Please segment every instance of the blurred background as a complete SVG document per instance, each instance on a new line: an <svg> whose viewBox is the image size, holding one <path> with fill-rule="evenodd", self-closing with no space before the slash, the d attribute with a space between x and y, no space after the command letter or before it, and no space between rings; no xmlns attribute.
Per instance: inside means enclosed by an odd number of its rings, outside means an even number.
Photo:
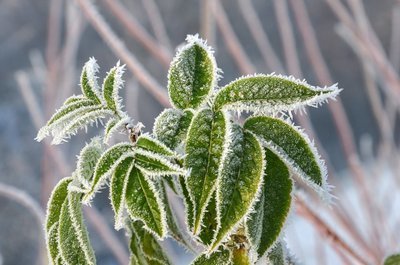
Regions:
<svg viewBox="0 0 400 265"><path fill-rule="evenodd" d="M295 115L295 120L315 141L329 168L329 182L335 187L332 192L337 198L330 207L310 195L298 196L285 238L289 247L301 264L380 264L385 256L400 250L400 157L399 153L400 109L400 1L390 0L112 0L33 0L0 0L0 265L35 264L47 264L43 242L43 217L50 192L58 180L69 175L75 167L76 156L87 140L99 131L95 128L72 138L68 144L56 146L34 141L37 131L68 96L79 92L79 77L82 66L90 57L96 57L101 68L100 79L119 60L127 65L123 94L127 111L135 120L145 123L145 131L151 131L154 119L168 103L166 96L167 71L176 47L184 41L187 34L199 33L214 48L218 65L224 72L220 87L243 74L270 73L289 74L319 86L336 84L343 89L338 100L325 104L317 110L308 108L308 115ZM99 265L127 264L128 250L124 233L113 231L113 218L107 192L99 194L91 208L85 207L85 217ZM174 264L188 264L193 256L183 250L171 240L165 240L163 244Z"/></svg>

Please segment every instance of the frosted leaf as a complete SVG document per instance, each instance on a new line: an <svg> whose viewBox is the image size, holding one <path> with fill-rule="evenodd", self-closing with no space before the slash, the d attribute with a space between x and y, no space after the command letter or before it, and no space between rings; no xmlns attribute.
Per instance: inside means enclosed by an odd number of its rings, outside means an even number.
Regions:
<svg viewBox="0 0 400 265"><path fill-rule="evenodd" d="M86 100L86 97L83 95L72 95L72 96L68 98L64 101L63 106L66 106L71 104L74 103L81 101Z"/></svg>
<svg viewBox="0 0 400 265"><path fill-rule="evenodd" d="M179 176L178 178L181 195L183 198L184 205L185 207L185 220L186 224L190 230L193 230L193 218L194 212L193 208L193 203L189 195L188 189L187 187L186 180L183 176Z"/></svg>
<svg viewBox="0 0 400 265"><path fill-rule="evenodd" d="M206 253L204 253L197 257L191 264L192 265L228 265L232 264L230 259L231 255L231 253L226 249L220 248L219 250L209 255Z"/></svg>
<svg viewBox="0 0 400 265"><path fill-rule="evenodd" d="M146 265L148 264L146 258L141 249L139 240L135 233L132 233L129 246L130 252L131 254L130 261L129 265Z"/></svg>
<svg viewBox="0 0 400 265"><path fill-rule="evenodd" d="M396 265L400 264L400 254L394 254L396 255L392 255L386 258L384 262L384 265Z"/></svg>
<svg viewBox="0 0 400 265"><path fill-rule="evenodd" d="M324 198L329 199L329 188L326 182L327 174L326 166L317 151L314 145L302 131L293 125L280 119L269 117L259 116L247 119L244 125L244 128L251 131L259 137L265 145L273 151L292 169L301 177L304 182L313 188Z"/></svg>
<svg viewBox="0 0 400 265"><path fill-rule="evenodd" d="M237 246L232 250L231 261L233 265L248 265L253 264L250 260L250 256L247 249L245 247Z"/></svg>
<svg viewBox="0 0 400 265"><path fill-rule="evenodd" d="M169 148L160 141L151 137L150 135L146 134L142 134L138 139L136 143L136 146L148 151L164 156L169 157L176 157L177 155Z"/></svg>
<svg viewBox="0 0 400 265"><path fill-rule="evenodd" d="M119 163L114 172L111 178L110 185L110 195L111 203L115 216L115 229L118 230L124 227L123 217L123 212L125 205L125 201L127 185L129 179L129 175L134 166L133 157L128 157L120 163Z"/></svg>
<svg viewBox="0 0 400 265"><path fill-rule="evenodd" d="M58 260L60 256L58 245L58 228L59 224L57 220L51 227L47 232L46 230L46 242L48 254L49 264L58 264Z"/></svg>
<svg viewBox="0 0 400 265"><path fill-rule="evenodd" d="M97 78L96 74L98 73L99 67L94 58L92 58L94 57L90 58L88 62L86 62L83 68L81 76L81 86L82 92L87 98L92 100L98 104L102 103L101 102L101 99L99 86L97 82Z"/></svg>
<svg viewBox="0 0 400 265"><path fill-rule="evenodd" d="M69 193L61 208L60 218L58 231L59 237L59 248L62 260L65 264L85 264L92 265L96 264L94 253L90 245L87 231L83 221L83 218L80 199L82 194L76 193Z"/></svg>
<svg viewBox="0 0 400 265"><path fill-rule="evenodd" d="M176 163L174 159L169 159L159 154L145 150L140 148L135 148L135 166L138 168L148 176L156 176L179 175L186 175L186 169L182 168Z"/></svg>
<svg viewBox="0 0 400 265"><path fill-rule="evenodd" d="M165 252L154 236L145 229L143 227L143 223L139 221L136 221L131 224L133 232L138 241L139 246L141 250L149 265L152 264L157 264L169 265L170 262Z"/></svg>
<svg viewBox="0 0 400 265"><path fill-rule="evenodd" d="M185 160L185 167L191 170L187 180L187 185L190 196L194 204L194 223L193 232L196 236L201 230L201 224L205 210L214 190L227 133L228 121L226 115L222 112L213 113L211 109L203 109L196 114L189 129L185 151L186 155Z"/></svg>
<svg viewBox="0 0 400 265"><path fill-rule="evenodd" d="M170 148L175 149L186 137L187 131L191 122L193 115L192 111L188 110L183 111L175 109L165 109L156 119L154 125L153 132L157 139L158 139Z"/></svg>
<svg viewBox="0 0 400 265"><path fill-rule="evenodd" d="M186 39L188 43L179 49L171 64L168 75L168 89L171 103L175 108L182 109L186 109L191 108L195 109L202 105L207 99L210 93L216 85L217 79L217 68L212 49L205 44L207 43L196 36L189 35Z"/></svg>
<svg viewBox="0 0 400 265"><path fill-rule="evenodd" d="M215 191L212 195L210 200L206 208L202 222L202 226L201 231L198 237L204 245L210 245L214 237L215 232L217 228L217 221L216 200L216 196Z"/></svg>
<svg viewBox="0 0 400 265"><path fill-rule="evenodd" d="M124 115L120 118L118 118L116 117L108 121L105 127L104 134L104 143L106 143L107 144L112 135L119 130L124 126L132 120L126 115Z"/></svg>
<svg viewBox="0 0 400 265"><path fill-rule="evenodd" d="M119 96L118 97L119 88L120 90L123 84L122 76L125 70L125 65L120 66L120 65L119 61L116 66L111 69L104 80L103 85L103 96L105 101L108 108L113 110L117 112L118 113L122 113L122 109L121 100Z"/></svg>
<svg viewBox="0 0 400 265"><path fill-rule="evenodd" d="M83 199L84 203L89 203L95 192L99 190L104 184L107 179L114 171L118 164L122 162L125 158L134 156L133 148L132 144L128 143L119 143L110 148L105 152L103 154L98 161L96 165L93 179L90 190Z"/></svg>
<svg viewBox="0 0 400 265"><path fill-rule="evenodd" d="M135 167L130 171L126 194L126 198L127 210L132 219L140 219L145 225L146 229L155 235L160 239L165 238L167 231L166 217L164 207L158 193L146 178L142 172Z"/></svg>
<svg viewBox="0 0 400 265"><path fill-rule="evenodd" d="M275 243L281 234L291 206L292 196L292 189L293 183L290 177L289 170L283 161L271 151L264 148L266 157L266 166L264 174L264 181L262 190L252 212L247 219L246 228L247 236L253 247L255 247L259 257L263 256Z"/></svg>
<svg viewBox="0 0 400 265"><path fill-rule="evenodd" d="M103 151L103 147L102 146L100 137L96 137L91 140L91 142L84 147L81 151L78 157L77 166L77 178L80 183L85 187L83 188L89 189L91 180L93 176L96 164L100 157Z"/></svg>
<svg viewBox="0 0 400 265"><path fill-rule="evenodd" d="M218 221L218 228L214 239L209 249L209 253L215 251L221 243L225 241L230 234L244 219L251 210L261 189L265 165L264 153L258 139L252 133L245 131L236 124L232 128L232 141L230 145L229 151L224 160L219 177L218 177L216 194Z"/></svg>
<svg viewBox="0 0 400 265"><path fill-rule="evenodd" d="M285 111L291 111L307 105L312 106L316 106L330 98L335 98L340 91L335 85L325 88L314 87L303 81L298 80L292 77L271 74L271 75L260 75L242 77L230 83L217 92L215 97L213 109L218 110L224 108L232 110L274 113Z"/></svg>
<svg viewBox="0 0 400 265"><path fill-rule="evenodd" d="M266 264L271 265L293 265L297 264L294 257L289 253L289 251L286 246L285 242L282 240L275 244L274 246L268 253L265 258L263 257L264 261Z"/></svg>

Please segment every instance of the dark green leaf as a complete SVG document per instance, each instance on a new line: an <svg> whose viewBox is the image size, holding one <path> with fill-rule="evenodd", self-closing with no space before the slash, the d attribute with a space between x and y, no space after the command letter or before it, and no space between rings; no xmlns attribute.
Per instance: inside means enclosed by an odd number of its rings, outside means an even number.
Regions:
<svg viewBox="0 0 400 265"><path fill-rule="evenodd" d="M99 87L98 87L96 74L98 71L98 66L95 59L94 58L90 58L88 62L84 65L83 70L81 76L81 86L82 92L87 98L92 100L98 104L102 103L101 102L100 97Z"/></svg>
<svg viewBox="0 0 400 265"><path fill-rule="evenodd" d="M217 218L216 203L216 199L215 192L214 192L207 206L203 219L201 233L200 231L199 238L200 238L202 243L206 245L212 244L211 243L214 237L215 232L217 229Z"/></svg>
<svg viewBox="0 0 400 265"><path fill-rule="evenodd" d="M392 255L386 258L384 262L384 265L399 265L400 263L400 254L394 254L396 255Z"/></svg>
<svg viewBox="0 0 400 265"><path fill-rule="evenodd" d="M71 184L72 178L65 178L61 180L60 180L56 187L54 189L49 200L47 207L46 221L45 228L46 226L46 231L49 232L50 228L57 222L59 221L62 206L68 194L68 186L70 182Z"/></svg>
<svg viewBox="0 0 400 265"><path fill-rule="evenodd" d="M199 256L193 261L191 265L229 265L231 264L230 257L231 256L228 250L224 249L219 249L219 251L217 251L209 255L206 253L204 253Z"/></svg>
<svg viewBox="0 0 400 265"><path fill-rule="evenodd" d="M104 80L103 85L103 96L105 101L108 108L113 110L117 112L121 111L121 106L120 101L121 101L118 95L119 90L123 84L122 75L124 71L124 66L120 66L118 61L116 66L111 69Z"/></svg>
<svg viewBox="0 0 400 265"><path fill-rule="evenodd" d="M164 156L165 156L173 157L177 155L170 149L161 142L160 141L150 137L149 135L141 135L138 139L136 143L136 146L148 151Z"/></svg>
<svg viewBox="0 0 400 265"><path fill-rule="evenodd" d="M178 177L180 188L182 193L183 201L185 206L185 210L186 222L189 228L189 229L193 229L193 214L194 216L193 204L192 200L190 198L186 183L186 179L182 176L180 176Z"/></svg>

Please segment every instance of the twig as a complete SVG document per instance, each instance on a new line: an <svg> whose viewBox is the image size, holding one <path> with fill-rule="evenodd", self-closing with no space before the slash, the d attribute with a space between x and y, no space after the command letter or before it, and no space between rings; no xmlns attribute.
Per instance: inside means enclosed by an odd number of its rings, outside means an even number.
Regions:
<svg viewBox="0 0 400 265"><path fill-rule="evenodd" d="M310 209L307 206L301 198L297 197L296 199L297 213L302 216L309 220L323 237L328 240L335 249L343 250L350 256L359 264L370 264L366 260L354 251L347 243L343 241L341 237L337 234L320 218Z"/></svg>
<svg viewBox="0 0 400 265"><path fill-rule="evenodd" d="M156 3L154 0L142 0L142 3L148 15L149 20L154 32L157 39L160 44L161 44L169 50L172 50L171 41L169 37L168 36L167 31L164 25L165 24L162 18L161 12Z"/></svg>
<svg viewBox="0 0 400 265"><path fill-rule="evenodd" d="M232 57L235 61L241 72L245 74L250 74L255 73L255 69L246 55L229 21L226 13L219 0L215 0L212 11L224 39L228 49Z"/></svg>
<svg viewBox="0 0 400 265"><path fill-rule="evenodd" d="M14 201L28 209L32 213L36 220L39 227L38 231L40 235L42 235L41 231L43 230L44 217L45 215L40 205L28 194L24 191L12 186L6 184L0 183L0 196L3 196L13 201ZM38 259L36 264L45 264L46 260L46 253L45 240L43 236L39 236L39 250L40 254L38 255Z"/></svg>
<svg viewBox="0 0 400 265"><path fill-rule="evenodd" d="M142 65L133 54L129 52L129 51L121 40L117 36L112 30L90 1L84 0L76 0L78 4L81 8L86 17L93 26L115 54L124 62L128 65L127 66L136 77L141 84L164 106L169 108L170 104L166 92L157 82L145 69Z"/></svg>
<svg viewBox="0 0 400 265"><path fill-rule="evenodd" d="M282 74L285 72L282 64L271 44L268 37L263 28L261 22L257 13L254 8L253 4L251 0L238 0L239 8L240 11L245 20L246 24L262 55L264 60L271 71L275 71Z"/></svg>
<svg viewBox="0 0 400 265"><path fill-rule="evenodd" d="M215 8L211 5L214 5L214 0L203 0L199 2L201 6L200 11L200 32L202 37L204 37L211 46L216 46L216 35L215 18L213 15L212 10Z"/></svg>
<svg viewBox="0 0 400 265"><path fill-rule="evenodd" d="M167 47L164 46L158 43L146 30L127 10L121 3L119 0L103 0L103 1L111 11L114 15L122 24L128 32L152 54L155 58L159 60L166 69L168 69L172 56ZM110 28L105 22L103 18L97 12L92 4L88 3L80 3L81 6L84 7L85 11L92 21L93 26L99 31L105 31L102 33L102 37L107 39L112 36L116 37ZM111 42L113 40L107 40L107 42ZM117 38L119 40L114 42L122 42ZM82 2L88 2L86 1L79 1ZM99 29L100 26L103 29ZM114 44L113 46L118 46ZM115 47L112 49L116 49Z"/></svg>
<svg viewBox="0 0 400 265"><path fill-rule="evenodd" d="M393 66L394 70L396 71L400 70L400 32L398 29L398 25L400 25L400 4L399 4L395 6L396 7L392 10L391 39L390 44L389 57Z"/></svg>

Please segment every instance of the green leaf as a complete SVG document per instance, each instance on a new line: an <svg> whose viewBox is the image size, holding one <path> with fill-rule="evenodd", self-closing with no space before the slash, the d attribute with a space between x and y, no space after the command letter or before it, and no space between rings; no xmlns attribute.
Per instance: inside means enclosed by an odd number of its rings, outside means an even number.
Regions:
<svg viewBox="0 0 400 265"><path fill-rule="evenodd" d="M340 91L335 85L328 88L321 88L312 86L303 81L297 80L292 77L270 74L272 75L258 75L242 77L230 83L217 92L214 102L214 109L217 110L224 108L232 110L261 111L272 113L283 111L290 111L306 105L316 106L329 98L334 98Z"/></svg>
<svg viewBox="0 0 400 265"><path fill-rule="evenodd" d="M269 251L267 256L265 257L265 261L267 264L276 265L294 265L296 264L295 260L290 254L284 242L285 241L281 241L277 243L276 243L273 248Z"/></svg>
<svg viewBox="0 0 400 265"><path fill-rule="evenodd" d="M192 265L227 265L231 264L230 257L231 256L229 251L221 248L217 251L209 255L206 253L204 253L197 257L191 264Z"/></svg>
<svg viewBox="0 0 400 265"><path fill-rule="evenodd" d="M74 103L81 101L87 100L85 96L83 95L72 95L72 96L68 98L64 101L63 106L64 106Z"/></svg>
<svg viewBox="0 0 400 265"><path fill-rule="evenodd" d="M207 100L209 94L216 85L217 77L217 70L215 61L212 50L206 45L204 41L195 36L188 36L187 38L188 44L181 48L173 60L170 67L168 77L168 89L172 105L176 108L180 109L197 108L204 102Z"/></svg>
<svg viewBox="0 0 400 265"><path fill-rule="evenodd" d="M56 187L54 189L50 197L47 207L46 221L45 224L46 232L50 232L49 231L54 224L59 221L62 206L68 194L68 186L70 182L71 184L72 178L65 178L61 180L60 180Z"/></svg>
<svg viewBox="0 0 400 265"><path fill-rule="evenodd" d="M208 203L214 190L225 142L228 120L225 113L221 112L213 113L211 109L203 109L196 114L189 129L186 147L185 167L190 169L190 174L187 178L187 185L190 196L194 204L194 227L193 232L196 236L200 232L202 219Z"/></svg>
<svg viewBox="0 0 400 265"><path fill-rule="evenodd" d="M128 157L120 163L119 163L114 172L111 178L110 185L110 195L111 203L115 216L115 228L118 230L124 226L123 219L122 221L123 215L123 211L125 204L126 193L129 176L134 165L133 161L133 157Z"/></svg>
<svg viewBox="0 0 400 265"><path fill-rule="evenodd" d="M254 207L254 212L250 213L249 217L246 223L248 237L251 243L256 248L259 257L263 256L268 249L275 243L281 233L289 212L291 206L292 196L292 191L293 183L290 177L289 170L283 161L271 151L265 148L266 160L267 165L265 169L263 187L259 198Z"/></svg>
<svg viewBox="0 0 400 265"><path fill-rule="evenodd" d="M128 143L120 143L113 146L106 151L100 158L95 168L95 171L90 191L86 194L83 200L86 203L88 203L94 195L94 193L100 189L103 185L107 179L107 177L111 175L114 171L118 164L122 162L125 158L134 156L133 148L132 144Z"/></svg>
<svg viewBox="0 0 400 265"><path fill-rule="evenodd" d="M78 157L77 166L77 177L79 181L84 187L86 189L90 189L90 183L92 179L95 169L96 164L100 157L103 151L103 148L99 137L94 137L96 138L92 138L91 142L84 147L81 151Z"/></svg>
<svg viewBox="0 0 400 265"><path fill-rule="evenodd" d="M111 69L104 80L103 85L103 96L105 100L107 107L117 112L121 112L121 107L122 107L120 102L121 100L118 95L119 90L122 86L123 84L122 75L124 71L125 66L120 66L118 61L116 66Z"/></svg>
<svg viewBox="0 0 400 265"><path fill-rule="evenodd" d="M265 165L264 153L260 144L256 137L251 133L242 129L237 125L232 126L232 140L230 144L229 151L224 160L220 175L218 179L217 188L217 197L218 229L213 242L210 247L209 252L215 251L219 245L223 242L250 211L261 188L262 181Z"/></svg>
<svg viewBox="0 0 400 265"><path fill-rule="evenodd" d="M394 254L396 255L392 255L386 258L384 262L384 265L396 265L400 264L400 254Z"/></svg>
<svg viewBox="0 0 400 265"><path fill-rule="evenodd" d="M58 245L59 240L58 239L58 230L59 224L57 220L46 233L46 241L48 253L49 261L50 264L58 264L57 261L60 256Z"/></svg>
<svg viewBox="0 0 400 265"><path fill-rule="evenodd" d="M194 219L193 214L194 216L193 204L192 200L190 198L189 193L187 188L186 179L182 176L178 176L178 179L182 195L185 208L185 212L186 222L189 228L189 229L193 229L193 225Z"/></svg>
<svg viewBox="0 0 400 265"><path fill-rule="evenodd" d="M149 264L162 264L166 265L170 264L168 258L163 249L154 236L143 228L143 223L137 221L132 223L132 228L134 229L134 233L137 237L140 247L144 255L149 262Z"/></svg>
<svg viewBox="0 0 400 265"><path fill-rule="evenodd" d="M185 175L186 171L177 164L175 160L166 158L158 154L144 150L138 147L135 151L135 161L136 167L149 176L158 176L175 175L173 174L180 175Z"/></svg>
<svg viewBox="0 0 400 265"><path fill-rule="evenodd" d="M155 189L149 182L140 170L133 168L130 172L126 193L126 200L128 212L133 219L138 219L143 221L147 230L155 234L157 237L162 238L166 236L167 230L165 211L158 193Z"/></svg>
<svg viewBox="0 0 400 265"><path fill-rule="evenodd" d="M244 128L251 131L259 137L265 145L273 151L293 170L310 186L316 190L322 196L328 195L328 189L326 182L326 173L327 171L324 162L320 157L314 145L303 132L291 124L282 120L277 118L259 116L247 119L244 125Z"/></svg>
<svg viewBox="0 0 400 265"><path fill-rule="evenodd" d="M58 231L59 237L59 248L63 262L67 264L96 264L94 253L89 242L88 234L85 225L84 226L81 207L80 194L76 193L69 193L62 206L61 211Z"/></svg>
<svg viewBox="0 0 400 265"><path fill-rule="evenodd" d="M140 246L139 240L138 236L134 233L132 233L129 247L130 249L131 254L130 261L129 265L149 265L143 252Z"/></svg>
<svg viewBox="0 0 400 265"><path fill-rule="evenodd" d="M212 241L214 237L215 232L217 229L217 220L216 201L216 197L215 192L214 192L208 204L205 212L204 215L202 223L202 228L200 233L199 236L200 239L203 244L207 245L211 244Z"/></svg>
<svg viewBox="0 0 400 265"><path fill-rule="evenodd" d="M142 134L138 139L136 143L136 146L148 151L156 153L163 156L174 157L177 155L170 149L166 146L160 141L153 138L146 134Z"/></svg>
<svg viewBox="0 0 400 265"><path fill-rule="evenodd" d="M96 74L98 71L99 67L96 62L95 58L90 58L88 62L84 65L83 70L81 76L81 87L83 95L84 95L89 99L90 99L99 104L101 103L100 96L99 87L97 83L97 78Z"/></svg>
<svg viewBox="0 0 400 265"><path fill-rule="evenodd" d="M171 149L175 149L180 143L186 139L186 135L192 119L193 117L193 111L189 110L182 111L177 109L165 109L156 119L154 125L153 132L157 139L158 139Z"/></svg>
<svg viewBox="0 0 400 265"><path fill-rule="evenodd" d="M124 114L123 113L121 118L117 117L110 119L109 120L106 125L105 127L104 134L104 143L108 143L108 142L112 135L113 134L119 129L127 124L130 120L130 118L126 115Z"/></svg>
<svg viewBox="0 0 400 265"><path fill-rule="evenodd" d="M232 256L231 261L232 261L232 265L251 265L250 259L248 251L244 248L234 248L232 252Z"/></svg>

